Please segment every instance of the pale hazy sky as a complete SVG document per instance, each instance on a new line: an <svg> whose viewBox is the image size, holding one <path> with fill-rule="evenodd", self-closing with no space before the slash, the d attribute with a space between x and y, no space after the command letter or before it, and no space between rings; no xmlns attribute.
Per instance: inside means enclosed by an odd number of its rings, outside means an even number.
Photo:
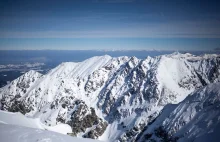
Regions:
<svg viewBox="0 0 220 142"><path fill-rule="evenodd" d="M4 50L11 49L120 49L150 49L179 50L183 49L192 50L212 50L216 48L220 48L220 3L216 0L154 0L0 0L0 49Z"/></svg>

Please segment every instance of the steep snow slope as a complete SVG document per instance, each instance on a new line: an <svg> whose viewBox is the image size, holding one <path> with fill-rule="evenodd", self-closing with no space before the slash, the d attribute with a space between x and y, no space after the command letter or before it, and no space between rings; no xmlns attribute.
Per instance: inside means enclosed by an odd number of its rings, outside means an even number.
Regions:
<svg viewBox="0 0 220 142"><path fill-rule="evenodd" d="M98 142L97 140L76 138L70 136L64 135L57 133L54 132L37 129L30 128L19 126L3 124L0 124L0 135L1 141L6 142Z"/></svg>
<svg viewBox="0 0 220 142"><path fill-rule="evenodd" d="M39 118L42 123L49 126L53 126L64 123L69 124L72 128L72 135L82 137L97 138L101 140L134 140L146 125L159 115L164 106L170 103L175 104L179 103L190 93L210 83L216 82L220 82L220 59L218 55L212 55L196 56L189 54L172 53L174 54L158 56L154 58L148 57L142 60L132 57L123 57L113 58L107 55L98 57L94 57L78 63L64 63L53 69L47 74L36 79L34 83L24 87L26 91L22 91L17 85L9 84L0 90L2 110L19 111L30 117ZM29 84L27 79L23 79L23 84ZM17 80L21 80L19 77Z"/></svg>
<svg viewBox="0 0 220 142"><path fill-rule="evenodd" d="M139 141L146 140L146 137L150 141L151 138L157 140L162 139L164 140L169 138L174 141L174 137L180 141L194 141L199 142L204 141L210 141L215 142L219 141L220 115L220 83L213 83L196 91L188 96L186 99L177 105L170 105L165 107L161 115L157 118L155 122L148 126ZM169 134L165 138L165 133Z"/></svg>

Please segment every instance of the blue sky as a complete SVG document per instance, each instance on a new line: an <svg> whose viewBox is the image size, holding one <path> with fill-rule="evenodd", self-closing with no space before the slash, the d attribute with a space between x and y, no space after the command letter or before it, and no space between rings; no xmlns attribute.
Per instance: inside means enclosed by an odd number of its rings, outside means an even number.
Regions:
<svg viewBox="0 0 220 142"><path fill-rule="evenodd" d="M59 50L66 49L70 50L85 49L147 49L178 50L212 50L216 48L220 48L220 3L216 0L167 0L169 1L161 0L0 0L0 50L17 49L54 49Z"/></svg>

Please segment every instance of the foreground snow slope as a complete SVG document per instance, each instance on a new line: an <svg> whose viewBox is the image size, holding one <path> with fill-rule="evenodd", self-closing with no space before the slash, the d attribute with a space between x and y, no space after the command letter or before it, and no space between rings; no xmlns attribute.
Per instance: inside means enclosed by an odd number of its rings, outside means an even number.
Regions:
<svg viewBox="0 0 220 142"><path fill-rule="evenodd" d="M43 127L38 123L37 119L33 119L25 117L24 115L19 112L15 113L3 111L0 111L0 123L4 124L8 124L21 126L33 128L43 129Z"/></svg>
<svg viewBox="0 0 220 142"><path fill-rule="evenodd" d="M103 140L108 140L112 141L117 140L125 141L130 140L134 140L147 124L158 116L163 107L169 104L177 104L183 100L192 92L208 84L220 81L220 59L219 55L210 55L196 56L189 54L172 53L174 54L158 56L153 58L149 57L142 60L135 57L121 57L113 58L108 55L90 58L82 62L76 63L69 62L63 63L44 75L39 75L39 73L32 71L28 72L1 89L0 90L1 109L14 112L21 112L27 116L39 119L41 123L47 126L55 126L61 124L67 124L71 126L73 136L93 138Z"/></svg>
<svg viewBox="0 0 220 142"><path fill-rule="evenodd" d="M31 128L19 126L4 124L0 124L0 137L2 142L99 142L96 140L88 139L82 138L84 139L79 138L75 138L70 136L64 135L57 133L49 131L45 131L45 130Z"/></svg>
<svg viewBox="0 0 220 142"><path fill-rule="evenodd" d="M187 141L204 142L210 141L215 142L219 141L220 123L220 83L213 83L196 91L188 96L186 99L177 105L170 105L166 106L158 118L155 119L157 120L146 128L147 130L143 133L142 137L139 141L145 140L148 135L148 140L153 139L158 140L165 139L160 135L158 134L158 130L160 127L160 134L162 129L166 132L173 137L178 138L178 141L183 142Z"/></svg>
<svg viewBox="0 0 220 142"><path fill-rule="evenodd" d="M72 132L71 127L69 125L65 124L60 124L53 126L48 126L41 123L39 118L30 118L26 117L22 114L19 112L15 113L3 111L0 111L0 123L5 124L7 124L21 126L33 128L43 129L44 130L48 130L56 132L63 134L73 133Z"/></svg>

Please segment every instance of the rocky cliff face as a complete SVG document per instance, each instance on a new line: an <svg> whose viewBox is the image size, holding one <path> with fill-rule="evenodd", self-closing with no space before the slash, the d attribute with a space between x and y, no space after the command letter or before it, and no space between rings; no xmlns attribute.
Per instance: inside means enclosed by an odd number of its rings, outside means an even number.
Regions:
<svg viewBox="0 0 220 142"><path fill-rule="evenodd" d="M72 135L83 137L88 137L103 140L107 140L134 141L141 134L145 128L157 118L163 108L168 104L176 104L184 100L192 92L208 84L220 81L220 57L217 55L210 55L196 56L189 54L172 53L174 54L153 57L155 58L148 57L142 60L135 57L121 57L113 58L107 55L98 57L94 57L79 63L63 63L45 75L41 75L37 72L31 71L33 74L29 77L21 77L1 89L0 94L2 109L10 111L20 111L28 116L40 118L43 123L53 126L59 123L67 123L72 127L73 131ZM22 76L28 76L29 72Z"/></svg>

